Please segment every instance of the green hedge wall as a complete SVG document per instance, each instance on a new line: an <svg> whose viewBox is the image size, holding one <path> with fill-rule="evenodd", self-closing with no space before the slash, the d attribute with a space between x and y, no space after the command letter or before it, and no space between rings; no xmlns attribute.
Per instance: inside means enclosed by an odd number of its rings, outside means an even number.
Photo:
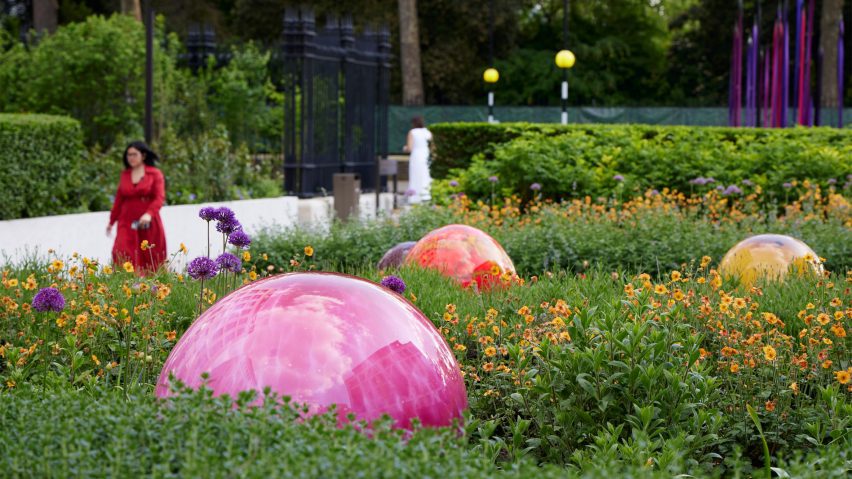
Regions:
<svg viewBox="0 0 852 479"><path fill-rule="evenodd" d="M836 189L842 189L852 171L852 131L827 128L799 129L762 129L628 125L549 125L507 124L495 125L465 123L433 125L436 153L432 168L437 178L447 178L449 169L456 168L451 175L460 182L461 191L477 197L490 197L496 187L500 193L530 196L529 186L534 182L542 185L541 193L546 197L557 198L575 195L609 195L617 188L639 191L667 187L687 192L696 187L689 182L696 177L713 177L716 181L707 187L737 185L744 190L743 180L759 185L771 196L782 198L790 192L783 185L807 179L827 185L832 178ZM498 176L497 186L487 179L492 176ZM615 175L624 176L624 183L614 180ZM437 187L438 197L443 192L439 183Z"/></svg>
<svg viewBox="0 0 852 479"><path fill-rule="evenodd" d="M0 114L0 151L4 157L0 165L0 220L59 214L75 210L77 185L82 184L80 169L86 157L81 127L78 121L67 117L30 114Z"/></svg>

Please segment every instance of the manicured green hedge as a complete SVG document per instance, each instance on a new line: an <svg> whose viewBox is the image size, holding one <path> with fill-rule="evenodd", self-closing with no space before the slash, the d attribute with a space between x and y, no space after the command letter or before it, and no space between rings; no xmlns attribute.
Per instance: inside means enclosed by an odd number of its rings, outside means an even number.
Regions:
<svg viewBox="0 0 852 479"><path fill-rule="evenodd" d="M589 195L609 195L617 188L640 191L667 187L688 192L694 187L689 181L699 177L711 177L716 180L709 187L736 185L744 190L742 181L746 180L760 186L771 196L782 198L790 192L783 185L807 179L827 185L833 178L837 188L843 188L852 169L852 131L826 128L804 129L748 129L630 125L540 125L518 124L495 125L466 123L436 125L431 128L435 136L436 154L432 167L436 178L446 177L449 168L468 168L455 171L451 176L459 181L461 192L478 197L489 197L495 188L489 177L498 176L497 191L531 197L530 184L541 184L541 194L550 198ZM614 179L617 174L624 177L623 185ZM437 184L438 197L444 191Z"/></svg>
<svg viewBox="0 0 852 479"><path fill-rule="evenodd" d="M80 169L86 157L82 139L82 132L79 122L73 119L59 116L27 114L0 114L0 151L3 157L0 167L0 220L59 214L74 210L76 200L75 185L82 182Z"/></svg>

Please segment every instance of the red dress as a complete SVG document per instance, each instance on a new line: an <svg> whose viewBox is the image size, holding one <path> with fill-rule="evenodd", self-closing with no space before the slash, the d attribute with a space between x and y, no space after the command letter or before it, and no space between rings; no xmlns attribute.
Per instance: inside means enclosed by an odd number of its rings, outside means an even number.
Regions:
<svg viewBox="0 0 852 479"><path fill-rule="evenodd" d="M112 252L113 263L119 264L130 261L138 272L155 270L165 262L167 250L163 225L159 212L165 200L164 177L159 169L146 165L144 175L138 184L133 184L131 177L131 169L127 168L122 172L115 200L110 217L110 225L118 222L116 237ZM132 223L138 220L146 212L152 217L149 229L132 229ZM141 243L146 239L152 247L145 251L141 250Z"/></svg>

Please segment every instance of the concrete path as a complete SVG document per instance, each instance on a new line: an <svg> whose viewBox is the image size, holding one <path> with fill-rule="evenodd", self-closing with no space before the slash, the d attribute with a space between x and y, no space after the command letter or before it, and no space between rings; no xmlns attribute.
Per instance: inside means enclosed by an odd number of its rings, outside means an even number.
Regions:
<svg viewBox="0 0 852 479"><path fill-rule="evenodd" d="M305 199L294 197L273 198L162 207L161 212L169 255L177 253L182 242L188 248L188 256L177 255L178 260L172 264L174 268L182 269L185 258L193 258L207 253L207 223L198 217L199 210L206 206L227 206L233 210L247 233L251 235L266 227L279 228L298 226L326 229L334 216L334 202L332 197ZM80 214L62 215L4 221L0 221L0 268L20 263L25 260L35 258L68 258L75 252L105 264L111 261L111 251L114 238L104 235L110 212L96 212ZM365 218L376 217L376 197L374 193L363 193L360 198L360 217ZM380 196L379 213L392 214L393 196L387 193ZM211 254L221 252L222 236L211 228Z"/></svg>

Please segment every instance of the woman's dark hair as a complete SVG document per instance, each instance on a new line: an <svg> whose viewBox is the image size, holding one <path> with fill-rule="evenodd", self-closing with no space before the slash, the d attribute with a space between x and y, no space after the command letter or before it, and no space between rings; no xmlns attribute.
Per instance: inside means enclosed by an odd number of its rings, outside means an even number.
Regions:
<svg viewBox="0 0 852 479"><path fill-rule="evenodd" d="M425 122L422 116L414 116L411 120L412 127L415 128L424 128L425 126Z"/></svg>
<svg viewBox="0 0 852 479"><path fill-rule="evenodd" d="M130 168L127 158L127 155L130 148L133 148L139 151L143 156L145 164L149 166L155 166L155 164L159 159L158 155L152 151L148 145L142 141L132 141L126 148L123 155L123 161L125 168Z"/></svg>

